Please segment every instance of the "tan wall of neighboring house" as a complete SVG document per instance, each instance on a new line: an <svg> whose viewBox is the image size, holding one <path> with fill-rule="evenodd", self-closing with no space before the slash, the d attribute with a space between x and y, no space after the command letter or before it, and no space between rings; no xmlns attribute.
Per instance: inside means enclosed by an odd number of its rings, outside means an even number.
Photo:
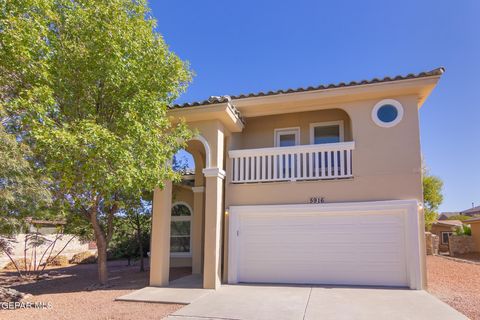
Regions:
<svg viewBox="0 0 480 320"><path fill-rule="evenodd" d="M475 244L475 248L476 252L480 252L480 222L470 223L471 227L472 237Z"/></svg>

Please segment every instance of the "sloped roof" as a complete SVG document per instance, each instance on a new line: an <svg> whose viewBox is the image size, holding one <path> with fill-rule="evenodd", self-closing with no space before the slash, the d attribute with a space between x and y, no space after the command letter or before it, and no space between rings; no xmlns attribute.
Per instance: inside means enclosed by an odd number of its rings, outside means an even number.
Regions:
<svg viewBox="0 0 480 320"><path fill-rule="evenodd" d="M345 87L351 87L355 86L397 81L421 78L433 76L441 76L445 71L445 67L440 67L430 71L422 72L416 74L412 73L405 75L398 75L393 77L375 78L369 80L353 81L346 83L345 82L326 84L314 86L284 89L274 91L251 93L236 95L230 95L229 97L233 100L256 97L268 96L293 93L329 89ZM211 96L210 98L202 101L191 102L189 103L177 104L170 106L170 109L191 107L198 106L215 104L227 102L228 100L227 96Z"/></svg>
<svg viewBox="0 0 480 320"><path fill-rule="evenodd" d="M475 223L479 222L480 224L480 217L476 217L478 218L474 218L462 221L465 223Z"/></svg>
<svg viewBox="0 0 480 320"><path fill-rule="evenodd" d="M462 213L458 212L441 212L439 215L439 220L445 220L452 216L459 215Z"/></svg>
<svg viewBox="0 0 480 320"><path fill-rule="evenodd" d="M480 206L476 206L476 207L471 208L467 210L462 211L461 214L476 214L476 213L480 214Z"/></svg>
<svg viewBox="0 0 480 320"><path fill-rule="evenodd" d="M445 225L452 226L461 226L463 225L462 221L458 220L443 220L435 222L435 224Z"/></svg>

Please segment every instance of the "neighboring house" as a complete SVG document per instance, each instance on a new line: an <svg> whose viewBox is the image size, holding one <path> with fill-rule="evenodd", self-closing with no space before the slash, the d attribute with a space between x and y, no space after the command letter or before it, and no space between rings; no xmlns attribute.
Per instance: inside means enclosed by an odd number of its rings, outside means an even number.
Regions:
<svg viewBox="0 0 480 320"><path fill-rule="evenodd" d="M459 215L462 213L458 212L443 212L439 214L438 220L448 220L450 217Z"/></svg>
<svg viewBox="0 0 480 320"><path fill-rule="evenodd" d="M41 234L46 235L61 233L66 223L66 220L46 220L34 219L29 217L25 219L27 226L28 231L34 233L32 232L37 232Z"/></svg>
<svg viewBox="0 0 480 320"><path fill-rule="evenodd" d="M460 214L472 217L479 216L480 216L480 206L476 206L466 210L462 211Z"/></svg>
<svg viewBox="0 0 480 320"><path fill-rule="evenodd" d="M480 252L480 217L476 217L478 218L473 218L468 220L462 221L466 224L469 224L471 228L471 236L472 236L476 252Z"/></svg>
<svg viewBox="0 0 480 320"><path fill-rule="evenodd" d="M459 220L444 220L440 221L437 221L431 225L431 233L436 234L439 238L439 252L449 252L449 237L454 233L457 228L463 228L463 223Z"/></svg>
<svg viewBox="0 0 480 320"><path fill-rule="evenodd" d="M154 192L151 249L150 286L167 286L170 266L192 266L192 273L203 274L203 287L216 289L223 283L294 283L397 286L422 289L426 283L424 225L422 207L422 167L420 147L418 111L436 85L444 70L440 68L429 72L355 82L234 96L212 97L205 101L172 106L168 113L174 122L182 119L199 134L187 143L187 150L195 160L194 185L182 184L173 186L169 181Z"/></svg>

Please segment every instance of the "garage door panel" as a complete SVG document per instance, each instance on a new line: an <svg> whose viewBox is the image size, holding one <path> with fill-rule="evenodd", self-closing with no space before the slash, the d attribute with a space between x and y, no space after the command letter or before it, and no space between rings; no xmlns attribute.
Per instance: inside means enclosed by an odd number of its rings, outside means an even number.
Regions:
<svg viewBox="0 0 480 320"><path fill-rule="evenodd" d="M277 213L265 214L251 212L238 216L237 258L238 282L294 283L304 283L407 286L405 244L405 218L400 212L361 212L337 214L313 213L304 214L294 213Z"/></svg>
<svg viewBox="0 0 480 320"><path fill-rule="evenodd" d="M297 274L290 272L285 272L281 270L272 270L265 264L260 267L253 270L243 270L249 274L247 282L270 283L296 283L311 284L368 285L372 285L405 286L405 279L401 276L392 275L392 273L402 273L401 269L388 271L383 268L375 268L369 265L362 266L362 265L357 266L357 271L353 274L350 269L345 267L335 268L330 267L320 268L322 267L304 265L296 268L296 273L300 273L304 276L299 278ZM361 272L361 277L358 276Z"/></svg>

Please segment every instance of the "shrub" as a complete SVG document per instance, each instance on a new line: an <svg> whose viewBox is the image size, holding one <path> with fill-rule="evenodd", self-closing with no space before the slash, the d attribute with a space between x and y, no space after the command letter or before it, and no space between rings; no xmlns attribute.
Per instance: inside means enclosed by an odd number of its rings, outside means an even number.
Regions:
<svg viewBox="0 0 480 320"><path fill-rule="evenodd" d="M0 301L5 302L19 302L26 298L27 298L32 295L23 293L11 288L8 288L0 287Z"/></svg>
<svg viewBox="0 0 480 320"><path fill-rule="evenodd" d="M82 252L75 254L69 262L72 264L87 264L96 263L97 258L95 254L89 251L86 251Z"/></svg>
<svg viewBox="0 0 480 320"><path fill-rule="evenodd" d="M56 257L51 257L47 259L47 266L66 266L70 263L69 262L67 257L63 255L60 255Z"/></svg>
<svg viewBox="0 0 480 320"><path fill-rule="evenodd" d="M25 271L25 259L23 258L22 258L15 260L15 261L18 267L21 271ZM16 270L14 263L11 261L2 269L7 270ZM27 257L26 261L27 269L29 268L31 261Z"/></svg>
<svg viewBox="0 0 480 320"><path fill-rule="evenodd" d="M458 227L455 231L455 235L464 236L471 236L471 227L467 225L463 225L463 227Z"/></svg>

